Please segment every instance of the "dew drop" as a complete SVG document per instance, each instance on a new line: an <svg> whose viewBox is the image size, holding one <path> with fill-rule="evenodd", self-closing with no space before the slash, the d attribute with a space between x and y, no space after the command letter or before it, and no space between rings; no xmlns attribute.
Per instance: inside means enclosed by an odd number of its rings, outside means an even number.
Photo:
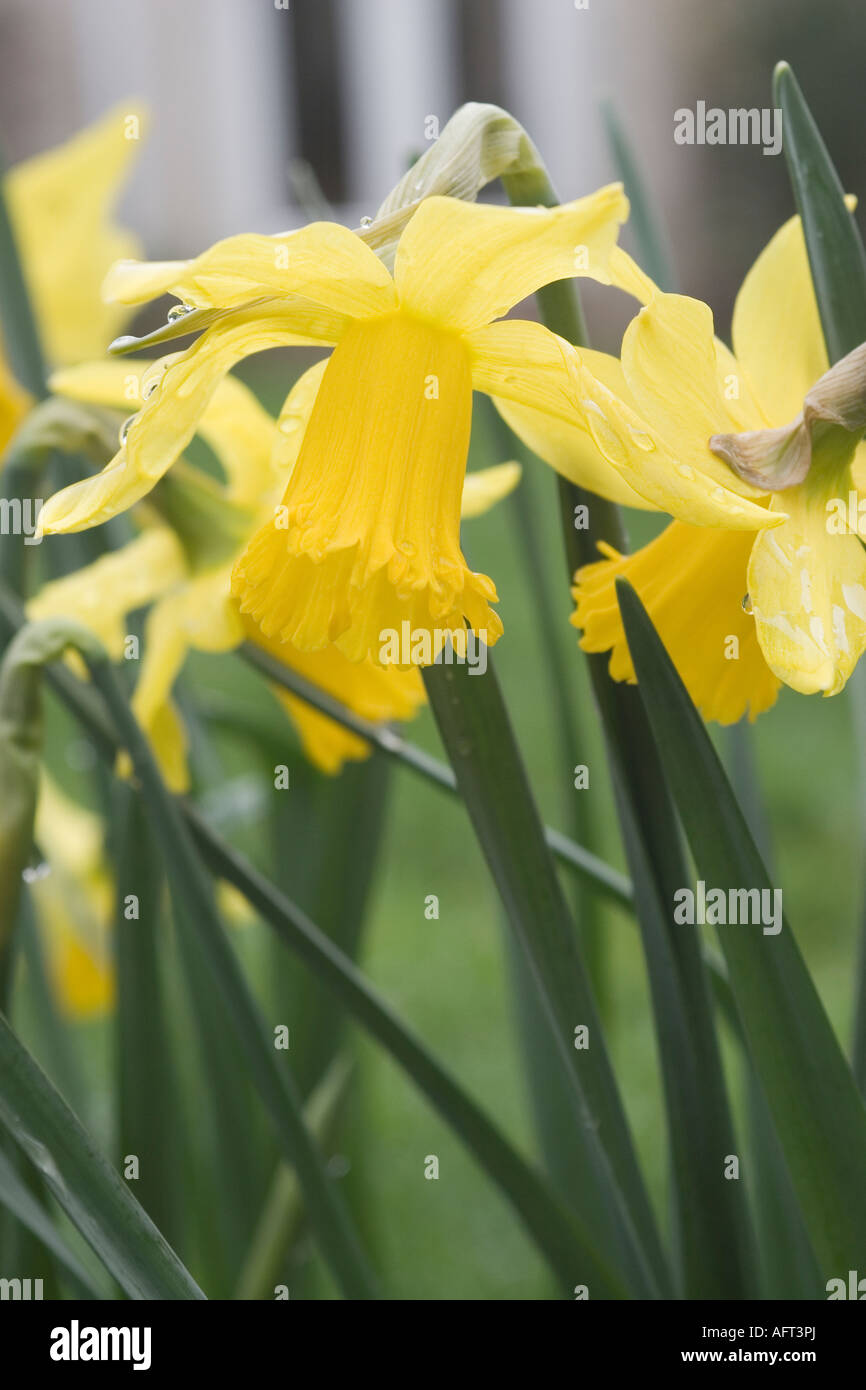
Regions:
<svg viewBox="0 0 866 1390"><path fill-rule="evenodd" d="M742 609L745 613L750 614L753 612L753 604L749 593L746 593L742 600Z"/></svg>
<svg viewBox="0 0 866 1390"><path fill-rule="evenodd" d="M361 227L366 228L372 225L373 219L371 216L365 216L361 218L360 223Z"/></svg>
<svg viewBox="0 0 866 1390"><path fill-rule="evenodd" d="M166 361L158 361L150 366L141 378L141 395L144 400L148 399L158 390L167 367Z"/></svg>
<svg viewBox="0 0 866 1390"><path fill-rule="evenodd" d="M688 480L693 480L695 476L693 468L687 464L682 463L677 465L677 472L684 478Z"/></svg>
<svg viewBox="0 0 866 1390"><path fill-rule="evenodd" d="M21 878L24 882L29 884L37 882L47 877L51 872L51 867L47 862L43 861L37 865L27 866L22 872Z"/></svg>
<svg viewBox="0 0 866 1390"><path fill-rule="evenodd" d="M136 418L135 414L124 419L119 431L119 442L121 447L125 445L130 429Z"/></svg>
<svg viewBox="0 0 866 1390"><path fill-rule="evenodd" d="M632 439L638 448L645 452L650 452L654 450L655 446L654 442L649 434L641 430L629 425L627 428Z"/></svg>
<svg viewBox="0 0 866 1390"><path fill-rule="evenodd" d="M167 315L167 322L173 323L191 313L195 306L185 303L181 303L170 308Z"/></svg>

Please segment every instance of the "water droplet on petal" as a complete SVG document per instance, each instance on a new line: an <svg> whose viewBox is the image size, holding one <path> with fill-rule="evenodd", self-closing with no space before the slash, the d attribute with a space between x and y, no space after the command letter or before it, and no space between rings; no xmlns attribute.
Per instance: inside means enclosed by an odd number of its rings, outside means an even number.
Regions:
<svg viewBox="0 0 866 1390"><path fill-rule="evenodd" d="M366 228L372 225L373 219L371 216L365 216L360 219L360 223L361 227Z"/></svg>
<svg viewBox="0 0 866 1390"><path fill-rule="evenodd" d="M695 476L694 469L688 464L681 463L677 465L677 472L684 478L688 480L693 480Z"/></svg>
<svg viewBox="0 0 866 1390"><path fill-rule="evenodd" d="M144 400L148 399L158 390L167 367L167 363L163 360L159 360L151 365L142 376L140 386L141 395Z"/></svg>
<svg viewBox="0 0 866 1390"><path fill-rule="evenodd" d="M742 608L745 613L750 614L753 612L753 604L749 593L746 593L742 600Z"/></svg>
<svg viewBox="0 0 866 1390"><path fill-rule="evenodd" d="M136 419L136 415L132 415L126 418L120 427L119 434L119 442L121 447L125 445L130 429Z"/></svg>
<svg viewBox="0 0 866 1390"><path fill-rule="evenodd" d="M170 308L167 315L167 322L173 323L191 313L195 306L185 303L181 303Z"/></svg>
<svg viewBox="0 0 866 1390"><path fill-rule="evenodd" d="M36 865L27 866L22 872L22 878L24 882L30 884L41 880L47 877L51 872L51 866L44 861Z"/></svg>

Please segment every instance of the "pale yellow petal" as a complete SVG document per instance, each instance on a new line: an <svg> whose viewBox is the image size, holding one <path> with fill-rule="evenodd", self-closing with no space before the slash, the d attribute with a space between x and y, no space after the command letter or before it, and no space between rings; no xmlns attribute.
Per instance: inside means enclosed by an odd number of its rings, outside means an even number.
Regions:
<svg viewBox="0 0 866 1390"><path fill-rule="evenodd" d="M712 435L764 427L767 423L756 407L744 375L714 337L712 312L705 303L682 295L659 294L631 321L622 339L622 366L637 411L679 461L724 487L750 499L761 495L757 489L743 482L724 462L713 455L707 444Z"/></svg>
<svg viewBox="0 0 866 1390"><path fill-rule="evenodd" d="M722 527L733 530L751 530L780 524L780 518L717 480L709 473L682 459L628 403L611 390L580 361L575 370L579 406L588 429L600 452L628 485L651 505L693 525ZM732 481L739 482L731 470L727 470Z"/></svg>
<svg viewBox="0 0 866 1390"><path fill-rule="evenodd" d="M494 403L506 422L523 443L559 473L577 485L620 504L642 509L652 508L652 504L633 490L618 471L612 467L597 447L582 411L577 408L574 381L568 372L562 384L563 397L568 397L564 412L542 409L522 401L494 397ZM580 348L580 358L595 377L627 402L629 395L619 360L611 355ZM491 338L516 321L506 321L478 332ZM504 373L516 370L517 353L500 368ZM554 361L549 370L550 377L565 369ZM537 391L535 399L544 401L546 397ZM547 392L547 404L556 405Z"/></svg>
<svg viewBox="0 0 866 1390"><path fill-rule="evenodd" d="M786 222L765 247L746 276L735 302L732 329L734 352L751 379L769 424L777 427L788 423L801 411L805 394L829 367L800 219L797 215Z"/></svg>
<svg viewBox="0 0 866 1390"><path fill-rule="evenodd" d="M243 506L257 503L278 482L271 457L275 439L275 422L250 389L236 377L227 374L218 384L198 423L197 430L212 448L223 468L231 498ZM51 389L57 394L88 403L132 411L143 405L149 380L160 380L160 361L108 359L61 369L51 375Z"/></svg>
<svg viewBox="0 0 866 1390"><path fill-rule="evenodd" d="M661 292L650 278L621 246L617 245L611 252L608 266L611 284L628 293L645 305L657 294Z"/></svg>
<svg viewBox="0 0 866 1390"><path fill-rule="evenodd" d="M748 572L748 588L759 639L766 661L782 682L806 695L820 691L829 696L841 691L866 647L866 553L860 540L852 533L836 534L829 530L826 502L833 496L847 497L847 474L844 483L812 474L803 485L775 495L771 506L783 505L789 517L783 526L759 536L753 549Z"/></svg>
<svg viewBox="0 0 866 1390"><path fill-rule="evenodd" d="M123 658L127 615L173 588L186 575L186 565L182 548L175 534L167 527L155 527L147 530L117 551L107 553L91 564L44 585L27 606L28 616L33 620L56 616L74 617L96 633L114 660Z"/></svg>
<svg viewBox="0 0 866 1390"><path fill-rule="evenodd" d="M74 361L101 353L128 316L124 310L101 303L100 285L113 260L138 253L138 239L112 222L112 210L132 162L141 149L144 121L142 110L133 102L116 106L100 120L65 143L13 168L6 177L5 189L47 356L54 362Z"/></svg>
<svg viewBox="0 0 866 1390"><path fill-rule="evenodd" d="M466 474L464 482L461 509L461 516L463 520L480 516L492 509L497 503L514 491L520 481L522 470L518 462L508 461Z"/></svg>
<svg viewBox="0 0 866 1390"><path fill-rule="evenodd" d="M310 368L299 377L286 398L278 418L272 463L284 487L297 460L305 433L328 362L327 358Z"/></svg>
<svg viewBox="0 0 866 1390"><path fill-rule="evenodd" d="M629 208L620 185L614 183L583 199L553 208L507 208L436 196L425 199L411 218L397 246L395 280L402 307L446 327L468 332L504 315L509 309L549 282L584 274L608 283L607 262Z"/></svg>
<svg viewBox="0 0 866 1390"><path fill-rule="evenodd" d="M190 643L186 625L188 597L185 590L164 599L153 607L147 618L139 676L131 702L133 711L150 741L166 782L173 791L182 792L188 788L189 777L186 759L186 740L178 716L171 703L171 691L186 658Z"/></svg>
<svg viewBox="0 0 866 1390"><path fill-rule="evenodd" d="M265 317L253 310L238 313L210 328L187 351L164 358L165 370L162 380L130 422L119 451L101 473L65 488L45 503L40 520L45 533L75 531L101 523L139 501L178 458L192 438L221 381L236 362L253 353L274 347L314 341L300 334L296 313L271 310Z"/></svg>
<svg viewBox="0 0 866 1390"><path fill-rule="evenodd" d="M575 414L575 389L569 363L574 360L575 352L571 345L538 323L517 319L510 319L484 326L464 335L464 342L469 351L473 389L492 396L517 402L570 421Z"/></svg>
<svg viewBox="0 0 866 1390"><path fill-rule="evenodd" d="M238 308L264 296L298 296L351 318L369 318L395 309L397 297L391 276L374 252L353 232L337 223L317 222L278 236L243 234L218 242L194 260L156 263L127 262L116 265L106 279L103 291L107 299L133 305L169 292L194 307Z"/></svg>

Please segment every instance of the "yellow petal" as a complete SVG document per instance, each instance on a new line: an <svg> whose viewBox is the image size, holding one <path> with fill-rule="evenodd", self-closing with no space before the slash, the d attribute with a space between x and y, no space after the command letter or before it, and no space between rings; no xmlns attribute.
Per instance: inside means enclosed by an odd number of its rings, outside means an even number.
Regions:
<svg viewBox="0 0 866 1390"><path fill-rule="evenodd" d="M279 415L272 459L273 466L278 475L282 475L284 486L296 463L305 433L328 362L327 358L307 370L298 379L287 396Z"/></svg>
<svg viewBox="0 0 866 1390"><path fill-rule="evenodd" d="M711 453L708 442L712 435L764 427L767 423L754 402L745 375L714 336L712 312L705 303L682 295L659 294L631 321L623 337L621 361L636 409L679 461L741 496L753 498L760 495L759 490L743 482L726 464Z"/></svg>
<svg viewBox="0 0 866 1390"><path fill-rule="evenodd" d="M381 667L369 661L351 662L333 645L317 652L303 652L276 639L268 639L254 623L246 619L247 637L362 718L376 723L411 719L425 701L423 682L417 669L401 670L393 666ZM357 760L368 756L371 750L368 743L283 689L273 687L275 693L297 728L306 754L315 765L328 774L336 774L347 759Z"/></svg>
<svg viewBox="0 0 866 1390"><path fill-rule="evenodd" d="M197 430L210 446L221 464L227 481L230 498L242 505L254 505L278 482L271 456L275 438L273 417L264 409L253 392L234 376L227 375L218 384L198 423ZM80 364L53 372L50 383L53 392L82 402L132 411L144 405L143 391L149 380L160 380L161 361L108 359Z"/></svg>
<svg viewBox="0 0 866 1390"><path fill-rule="evenodd" d="M111 213L131 163L140 150L144 116L134 102L115 107L105 117L64 144L14 167L6 177L5 189L47 355L54 362L66 362L100 354L128 316L123 310L101 305L100 285L113 260L137 253L138 239L114 224Z"/></svg>
<svg viewBox="0 0 866 1390"><path fill-rule="evenodd" d="M2 344L0 344L0 468L8 445L22 420L32 405L32 397L21 387L12 373L3 355Z"/></svg>
<svg viewBox="0 0 866 1390"><path fill-rule="evenodd" d="M589 652L611 651L610 672L614 680L634 682L636 678L622 623L615 588L616 577L625 577L636 589L694 701L704 717L725 724L736 722L747 712L752 720L774 703L780 685L761 654L753 620L743 610L742 601L746 591L746 571L753 538L748 534L688 526L675 520L650 544L629 556L615 555L580 569L573 592L577 605L572 624L584 630L580 646Z"/></svg>
<svg viewBox="0 0 866 1390"><path fill-rule="evenodd" d="M782 503L789 515L784 525L759 537L752 552L748 575L748 588L760 643L766 660L780 680L802 693L837 694L845 685L866 645L866 552L856 535L829 533L826 502L837 495L847 500L848 477L842 482L812 473L805 483L774 496L772 506Z"/></svg>
<svg viewBox="0 0 866 1390"><path fill-rule="evenodd" d="M167 527L152 527L117 551L107 553L91 564L45 585L27 605L28 616L33 620L56 616L75 617L96 633L114 660L123 658L127 615L170 589L186 575L186 566L182 548L174 533Z"/></svg>
<svg viewBox="0 0 866 1390"><path fill-rule="evenodd" d="M575 413L575 389L569 363L575 359L575 350L564 340L537 323L516 319L510 319L484 326L463 336L470 358L473 389L495 397L518 402L571 422Z"/></svg>
<svg viewBox="0 0 866 1390"><path fill-rule="evenodd" d="M584 274L608 283L607 262L629 208L620 185L614 183L583 199L554 208L507 208L436 196L425 199L409 221L397 248L394 277L402 307L436 323L462 331L470 331L506 314L508 310L548 282Z"/></svg>
<svg viewBox="0 0 866 1390"><path fill-rule="evenodd" d="M521 466L518 462L509 461L467 474L464 482L461 507L461 516L463 520L484 515L518 486L522 471Z"/></svg>
<svg viewBox="0 0 866 1390"><path fill-rule="evenodd" d="M470 428L472 397L468 355L460 339L400 313L390 317L352 326L329 359L291 479L273 520L261 527L234 568L233 591L267 636L277 636L304 650L317 650L335 642L351 660L379 659L385 631L400 632L405 620L415 634L463 630L465 621L492 645L501 633L501 622L489 605L497 596L490 578L470 572L459 546L460 507Z"/></svg>
<svg viewBox="0 0 866 1390"><path fill-rule="evenodd" d="M800 413L806 393L829 367L800 219L797 215L786 222L765 247L746 276L735 302L732 330L734 350L754 386L769 424L781 427Z"/></svg>
<svg viewBox="0 0 866 1390"><path fill-rule="evenodd" d="M316 222L294 231L275 236L243 234L220 241L194 260L157 263L124 262L113 267L103 287L107 299L135 305L168 292L194 307L238 308L262 297L295 295L352 318L366 318L391 311L396 307L396 293L391 276L374 252L352 231L336 223Z"/></svg>
<svg viewBox="0 0 866 1390"><path fill-rule="evenodd" d="M247 355L273 347L314 342L300 331L303 325L294 311L270 310L265 316L253 309L230 316L203 334L188 350L161 359L166 367L160 383L130 422L121 449L101 473L66 488L47 501L39 517L45 534L74 531L101 523L139 501L177 459L192 438L220 382L235 363Z"/></svg>
<svg viewBox="0 0 866 1390"><path fill-rule="evenodd" d="M35 828L35 839L51 863L67 873L85 880L102 869L105 833L101 818L66 795L42 765L41 769Z"/></svg>
<svg viewBox="0 0 866 1390"><path fill-rule="evenodd" d="M617 245L611 252L608 266L611 284L638 299L641 304L648 304L653 297L661 291L621 246Z"/></svg>
<svg viewBox="0 0 866 1390"><path fill-rule="evenodd" d="M133 711L148 737L167 785L179 794L189 789L189 777L186 756L186 738L177 713L171 702L171 690L185 660L190 645L186 625L188 594L184 592L169 596L154 606L147 618L139 677L131 702Z"/></svg>
<svg viewBox="0 0 866 1390"><path fill-rule="evenodd" d="M110 1010L114 1001L114 976L108 948L106 924L102 923L95 929L91 926L87 938L79 931L55 885L46 893L41 884L36 895L47 938L48 967L54 993L67 1016L78 1019L89 1019L101 1016Z"/></svg>
<svg viewBox="0 0 866 1390"><path fill-rule="evenodd" d="M574 380L568 371L561 387L563 398L568 401L562 414L512 399L494 398L497 409L514 432L532 451L570 481L590 491L620 504L643 509L654 506L631 488L618 471L612 467L599 450L583 414L577 407ZM581 348L580 358L595 377L624 400L628 400L628 390L618 358ZM517 321L509 320L470 336L473 342L482 334L505 329ZM552 406L556 403L549 389L544 395L540 389L535 392L535 399ZM502 376L519 371L516 354L512 363L501 368ZM550 381L561 369L552 361L546 375ZM539 388L544 373L539 371ZM511 387L517 395L519 385Z"/></svg>
<svg viewBox="0 0 866 1390"><path fill-rule="evenodd" d="M697 526L717 526L735 530L751 530L780 524L780 518L765 506L757 505L689 462L684 462L628 403L609 389L581 361L575 369L578 403L588 430L601 453L629 486L650 504L681 520ZM734 473L716 460L717 467L730 473L730 481L744 487Z"/></svg>

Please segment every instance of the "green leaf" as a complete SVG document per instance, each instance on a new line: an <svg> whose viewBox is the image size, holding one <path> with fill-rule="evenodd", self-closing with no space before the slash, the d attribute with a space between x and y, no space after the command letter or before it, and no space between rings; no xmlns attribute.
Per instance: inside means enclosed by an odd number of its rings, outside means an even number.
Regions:
<svg viewBox="0 0 866 1390"><path fill-rule="evenodd" d="M783 147L798 211L801 216L815 292L831 365L866 340L866 253L852 214L847 208L838 175L793 73L787 63L779 63L774 74L774 100L783 112Z"/></svg>
<svg viewBox="0 0 866 1390"><path fill-rule="evenodd" d="M56 1200L125 1291L132 1299L202 1299L203 1294L143 1209L130 1194L122 1179L99 1153L77 1119L0 1014L0 1122L25 1153Z"/></svg>
<svg viewBox="0 0 866 1390"><path fill-rule="evenodd" d="M303 1199L295 1174L282 1162L276 1169L239 1276L233 1297L239 1300L255 1300L272 1299L289 1251L303 1222ZM330 1144L342 1109L352 1071L352 1064L346 1056L337 1054L307 1101L304 1113L308 1127L322 1145Z"/></svg>
<svg viewBox="0 0 866 1390"><path fill-rule="evenodd" d="M159 929L164 926L162 866L135 791L124 782L115 787L111 848L117 883L114 935L117 987L115 1025L119 1158L131 1153L140 1159L136 1196L160 1229L175 1243L180 1243L183 1226L180 1149L183 1128L178 1107L177 1078L160 975ZM131 895L137 899L137 914L130 920L124 908Z"/></svg>
<svg viewBox="0 0 866 1390"><path fill-rule="evenodd" d="M344 1204L303 1121L300 1099L288 1069L278 1063L275 1048L216 912L210 884L177 802L166 790L152 752L117 685L111 667L104 657L89 655L88 664L94 684L101 693L135 769L149 811L152 828L162 847L170 887L177 911L179 929L190 931L216 993L221 997L228 1020L288 1161L294 1165L304 1193L307 1212L325 1257L346 1297L364 1299L377 1297L376 1285Z"/></svg>
<svg viewBox="0 0 866 1390"><path fill-rule="evenodd" d="M436 721L456 775L457 784L516 937L545 1006L548 1027L564 1061L582 1121L593 1186L585 1192L581 1213L585 1220L599 1222L616 1244L637 1296L657 1296L664 1288L665 1262L597 1012L573 928L489 655L485 674L472 673L466 663L438 664L423 669L424 681ZM577 1048L574 1031L582 1025L588 1029L589 1047Z"/></svg>
<svg viewBox="0 0 866 1390"><path fill-rule="evenodd" d="M382 1045L397 1064L401 1066L475 1156L481 1167L497 1182L562 1283L563 1297L570 1297L574 1282L588 1282L600 1298L626 1298L625 1287L598 1251L575 1215L565 1207L469 1096L406 1025L358 969L301 910L210 829L193 807L186 807L187 820L212 871L236 886L287 946L336 994L352 1017Z"/></svg>
<svg viewBox="0 0 866 1390"><path fill-rule="evenodd" d="M787 923L776 936L742 924L718 929L751 1058L761 1081L808 1228L825 1277L843 1276L849 1268L856 1268L866 1246L866 1115L851 1074ZM618 579L616 588L639 687L658 746L665 747L667 775L702 879L711 888L773 890L711 742L679 676L632 587Z"/></svg>
<svg viewBox="0 0 866 1390"><path fill-rule="evenodd" d="M349 1013L381 1044L410 1077L498 1185L557 1276L565 1297L570 1297L575 1282L587 1282L601 1298L626 1298L625 1288L574 1215L565 1207L486 1115L403 1022L344 954L295 906L206 824L194 807L182 803L181 812L213 874L233 883L285 943L340 999ZM113 767L120 744L120 738L98 694L61 666L46 670L46 677L89 735L101 756ZM0 621L7 631L15 631L25 620L19 603L0 587Z"/></svg>
<svg viewBox="0 0 866 1390"><path fill-rule="evenodd" d="M8 1156L0 1149L0 1201L54 1256L66 1272L67 1277L77 1297L88 1299L99 1299L103 1297L102 1291L97 1288L90 1275L59 1234L49 1215L18 1174Z"/></svg>

